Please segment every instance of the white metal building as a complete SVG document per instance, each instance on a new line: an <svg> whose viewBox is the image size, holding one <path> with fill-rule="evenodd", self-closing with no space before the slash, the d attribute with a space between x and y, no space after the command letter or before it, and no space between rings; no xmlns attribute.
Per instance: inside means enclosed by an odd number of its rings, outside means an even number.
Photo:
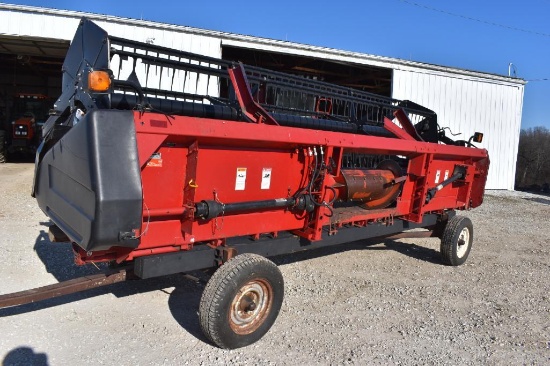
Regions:
<svg viewBox="0 0 550 366"><path fill-rule="evenodd" d="M326 80L401 99L411 100L435 111L441 127L449 127L454 132L462 132L461 139L468 139L476 130L485 134L482 147L488 148L491 160L487 189L513 189L525 82L520 79L379 56L358 53L275 40L111 16L16 5L0 4L0 113L0 118L10 119L10 98L18 93L33 93L56 98L60 93L60 81L62 60L82 16L88 17L112 35L219 58L237 60L263 67L312 75Z"/></svg>

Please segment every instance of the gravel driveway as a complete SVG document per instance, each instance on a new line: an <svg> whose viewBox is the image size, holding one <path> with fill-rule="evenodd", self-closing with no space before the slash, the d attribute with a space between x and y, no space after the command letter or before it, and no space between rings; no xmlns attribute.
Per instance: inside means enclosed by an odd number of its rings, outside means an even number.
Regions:
<svg viewBox="0 0 550 366"><path fill-rule="evenodd" d="M463 365L550 364L550 197L511 192L487 192L485 205L466 213L474 223L474 245L466 265L451 268L440 263L438 239L413 239L357 242L338 247L276 258L285 278L286 291L282 310L274 326L262 340L246 348L230 351L218 349L207 343L200 330L197 311L202 289L208 277L201 273L125 283L34 304L0 310L0 355L4 365L73 365L82 364L137 365L286 364L290 365L325 364L442 364ZM69 244L51 244L47 237L48 220L30 196L33 164L2 164L0 168L0 248L2 252L0 294L21 290L98 272L94 266L75 267Z"/></svg>

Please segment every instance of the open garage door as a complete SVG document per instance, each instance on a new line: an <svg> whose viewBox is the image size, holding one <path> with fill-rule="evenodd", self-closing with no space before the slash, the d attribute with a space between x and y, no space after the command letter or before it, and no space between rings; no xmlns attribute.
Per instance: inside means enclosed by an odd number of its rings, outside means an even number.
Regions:
<svg viewBox="0 0 550 366"><path fill-rule="evenodd" d="M22 96L40 96L44 98L57 98L61 91L61 69L64 58L69 45L69 41L64 41L45 39L34 39L22 37L0 36L0 121L4 126L11 119L18 117L13 114L20 112L13 110L14 103L13 99Z"/></svg>
<svg viewBox="0 0 550 366"><path fill-rule="evenodd" d="M49 109L55 100L61 93L62 64L69 45L69 41L54 40L50 39L8 36L0 36L0 140L4 140L4 155L8 147L13 148L30 147L30 152L38 140L39 127L47 118ZM23 138L14 138L14 129L12 123L20 118L33 118L29 122L25 132L29 139L33 138L37 141L15 141Z"/></svg>
<svg viewBox="0 0 550 366"><path fill-rule="evenodd" d="M235 61L239 61L250 65L262 67L278 71L302 75L307 77L378 94L384 96L391 97L392 91L392 70L384 68L335 61L297 55L250 49L226 45L222 45L222 58L226 60Z"/></svg>

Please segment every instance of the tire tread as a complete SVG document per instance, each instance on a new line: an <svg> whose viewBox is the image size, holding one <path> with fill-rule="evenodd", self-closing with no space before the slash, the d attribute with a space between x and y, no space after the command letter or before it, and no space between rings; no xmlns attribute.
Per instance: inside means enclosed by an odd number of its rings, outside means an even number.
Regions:
<svg viewBox="0 0 550 366"><path fill-rule="evenodd" d="M469 253L470 252L466 253L465 257L461 260L457 261L454 255L454 242L459 239L457 237L459 234L459 227L461 231L461 229L466 226L470 226L470 241L474 240L473 239L473 235L472 224L469 218L462 216L458 215L451 218L448 222L444 229L441 241L440 251L442 260L445 264L453 266L457 266L464 263ZM471 249L471 243L470 246Z"/></svg>
<svg viewBox="0 0 550 366"><path fill-rule="evenodd" d="M218 330L217 323L223 314L219 314L218 310L222 301L227 295L228 289L236 282L236 277L251 268L258 268L257 266L273 267L278 271L277 266L272 262L266 258L256 254L248 253L244 253L233 258L216 270L206 285L199 305L199 317L200 325L206 337L214 344L222 348L232 348L223 338Z"/></svg>

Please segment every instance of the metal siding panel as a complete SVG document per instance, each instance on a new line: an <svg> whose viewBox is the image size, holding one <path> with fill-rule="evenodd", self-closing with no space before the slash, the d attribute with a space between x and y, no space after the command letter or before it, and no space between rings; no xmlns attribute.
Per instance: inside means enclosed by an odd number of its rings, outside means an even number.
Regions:
<svg viewBox="0 0 550 366"><path fill-rule="evenodd" d="M499 189L506 189L508 185L509 163L511 160L510 152L507 148L507 140L509 139L508 130L508 116L506 116L503 109L498 106L497 99L504 99L505 97L503 90L495 85L493 85L494 93L493 104L493 109L495 112L494 118L498 127L499 141L497 143L499 147L499 153L498 157L499 161Z"/></svg>
<svg viewBox="0 0 550 366"><path fill-rule="evenodd" d="M510 124L508 128L509 134L509 151L511 151L510 158L509 167L511 174L515 177L520 130L521 128L521 118L523 95L523 87L518 88L509 88L510 93L509 98L511 108L509 112L510 118ZM515 180L510 183L508 189L514 189Z"/></svg>
<svg viewBox="0 0 550 366"><path fill-rule="evenodd" d="M439 78L438 83L441 89L441 93L439 97L433 102L433 109L438 115L438 122L441 127L448 127L448 123L445 119L445 113L444 113L446 101L449 99L449 90L447 86L448 82L448 78Z"/></svg>
<svg viewBox="0 0 550 366"><path fill-rule="evenodd" d="M499 115L497 115L499 126L499 143L498 141L499 149L499 153L498 157L499 161L499 180L500 186L499 188L503 189L507 189L508 183L506 177L509 171L511 158L508 147L508 143L510 139L509 134L507 133L509 125L509 119L507 115L506 117L506 112L505 108L502 108Z"/></svg>
<svg viewBox="0 0 550 366"><path fill-rule="evenodd" d="M404 94L403 89L406 85L404 72L400 70L393 70L392 94L397 99L399 95L403 95Z"/></svg>
<svg viewBox="0 0 550 366"><path fill-rule="evenodd" d="M147 42L147 40L151 37L147 29L138 27L135 27L134 30L132 39L141 42ZM153 42L154 44L156 40L153 40Z"/></svg>
<svg viewBox="0 0 550 366"><path fill-rule="evenodd" d="M242 40L235 41L236 35L217 33L190 29L178 28L162 28L171 26L144 22L145 28L133 21L108 17L99 20L97 15L89 15L112 35L144 41L143 37L155 37L155 44L171 47L181 44L181 49L216 57L221 57L220 37L224 39L224 44L239 44L243 47L255 49L271 49L276 52L283 52L337 60L399 69L394 70L393 97L400 99L410 99L436 111L440 117L441 124L469 134L476 129L486 133L487 139L485 146L496 153L491 155L492 161L488 188L512 188L513 184L522 108L524 86L495 76L421 64L408 63L405 61L374 56L354 54L344 51L323 49L304 45L282 44L277 41L262 45L259 38L242 36ZM79 14L68 12L37 13L2 9L0 15L4 19L0 23L0 33L62 39L71 39L79 20ZM213 83L218 84L210 80L200 81L201 86L206 92L211 93ZM192 83L194 77L187 75L180 78ZM483 87L489 85L493 88Z"/></svg>
<svg viewBox="0 0 550 366"><path fill-rule="evenodd" d="M413 94L411 89L414 81L412 80L413 74L409 72L407 72L403 74L405 74L405 79L404 77L405 82L401 91L402 93L399 97L398 99L406 99L408 95L409 99Z"/></svg>
<svg viewBox="0 0 550 366"><path fill-rule="evenodd" d="M462 127L459 120L459 111L462 107L457 103L459 91L458 83L457 79L451 78L451 98L449 98L449 103L450 111L449 109L450 123L455 132L462 132ZM461 136L456 136L459 138Z"/></svg>
<svg viewBox="0 0 550 366"><path fill-rule="evenodd" d="M18 13L16 19L17 17L17 20L13 19L11 23L12 34L23 35L29 35L26 31L25 27L22 26L26 20L25 13Z"/></svg>
<svg viewBox="0 0 550 366"><path fill-rule="evenodd" d="M497 121L492 117L488 103L488 91L487 85L479 85L480 93L479 91L480 101L478 108L483 122L487 127L489 129L488 134L487 148L492 162L489 172L489 177L488 182L491 182L490 188L495 189L499 189L500 175L500 162L503 158L499 157L498 144L498 130Z"/></svg>
<svg viewBox="0 0 550 366"><path fill-rule="evenodd" d="M413 90L414 94L416 97L415 99L418 100L418 103L423 103L423 99L426 94L426 90L424 81L425 81L424 75L420 74L413 74L416 84L416 88L412 87L411 89Z"/></svg>
<svg viewBox="0 0 550 366"><path fill-rule="evenodd" d="M43 32L44 26L43 28L44 18L42 17L37 18L39 19L34 19L37 17L31 17L33 18L29 19L30 22L26 24L27 29L28 27L29 34L41 34L45 33Z"/></svg>
<svg viewBox="0 0 550 366"><path fill-rule="evenodd" d="M192 44L192 40L193 36L188 34L183 34L182 37L182 43L181 50L189 52L190 51L191 51Z"/></svg>
<svg viewBox="0 0 550 366"><path fill-rule="evenodd" d="M442 91L441 80L434 75L431 75L432 83L433 87L432 88L432 93L428 101L432 104L439 99Z"/></svg>
<svg viewBox="0 0 550 366"><path fill-rule="evenodd" d="M434 93L430 100L430 104L434 104L433 101L435 101L439 99L444 91L443 87L442 86L442 80L434 76L433 75L434 85Z"/></svg>
<svg viewBox="0 0 550 366"><path fill-rule="evenodd" d="M410 79L412 75L410 72L403 72L402 70L401 74L403 75L402 82L400 89L400 93L398 99L404 99L405 94L406 95L411 95L410 90L408 93L407 89L408 87L409 89L412 84L412 83Z"/></svg>
<svg viewBox="0 0 550 366"><path fill-rule="evenodd" d="M491 167L492 169L491 180L494 184L498 184L493 188L499 188L498 186L500 180L500 163L502 159L500 155L498 140L498 122L494 116L493 111L490 105L489 93L490 93L489 89L487 85L482 85L482 100L482 111L483 119L489 123L491 140L488 147L489 153L494 162Z"/></svg>
<svg viewBox="0 0 550 366"><path fill-rule="evenodd" d="M0 21L0 34L12 34L11 25L12 19L15 15L13 12L9 11L1 11L0 14L1 19L2 17L2 21Z"/></svg>
<svg viewBox="0 0 550 366"><path fill-rule="evenodd" d="M484 123L484 119L481 115L479 108L479 98L478 83L471 81L469 81L466 86L468 88L469 100L467 100L467 107L468 109L467 114L469 121L470 129L474 131L481 131L481 129L485 128Z"/></svg>
<svg viewBox="0 0 550 366"><path fill-rule="evenodd" d="M422 82L422 86L421 90L423 95L420 96L421 105L423 103L427 103L429 102L430 84L429 75L425 74L421 74L420 76L422 76L420 78Z"/></svg>
<svg viewBox="0 0 550 366"><path fill-rule="evenodd" d="M469 114L468 106L470 105L471 101L470 92L469 94L470 80L462 80L461 95L460 105L467 107L460 108L461 112L461 121L462 125L464 125L466 130L471 134L472 129L474 128L472 118Z"/></svg>
<svg viewBox="0 0 550 366"><path fill-rule="evenodd" d="M477 129L477 125L481 123L480 118L480 116L478 112L478 98L476 85L472 80L470 83L469 90L471 97L471 102L469 106L471 110L469 114L475 129ZM479 131L482 132L484 131Z"/></svg>
<svg viewBox="0 0 550 366"><path fill-rule="evenodd" d="M413 98L418 91L414 89L417 89L417 81L418 75L414 73L410 72L409 73L410 84L408 85L407 86L406 90L408 98L409 99Z"/></svg>
<svg viewBox="0 0 550 366"><path fill-rule="evenodd" d="M45 38L49 38L65 40L70 40L74 34L79 22L78 18L55 15L48 15L15 11L0 10L0 34Z"/></svg>
<svg viewBox="0 0 550 366"><path fill-rule="evenodd" d="M497 104L499 113L498 117L503 131L500 144L502 146L501 151L503 158L501 164L501 177L506 178L510 171L513 171L512 165L513 159L511 152L513 151L512 144L513 137L511 133L511 127L513 123L512 103L508 103L504 101L510 100L510 95L509 90L499 90L500 94L500 99ZM502 189L509 189L509 181L504 179Z"/></svg>
<svg viewBox="0 0 550 366"><path fill-rule="evenodd" d="M77 29L80 22L80 20L78 19L74 19L66 18L64 19L59 19L59 22L56 22L56 24L55 28L54 28L58 35L66 32L65 36L68 40L72 41L72 39Z"/></svg>
<svg viewBox="0 0 550 366"><path fill-rule="evenodd" d="M518 90L515 94L515 107L514 130L513 128L514 134L514 143L513 148L514 146L512 157L513 155L513 173L515 177L516 171L517 157L518 153L519 143L519 139L521 127L521 123L523 104L524 90L524 86L519 86L515 88Z"/></svg>
<svg viewBox="0 0 550 366"><path fill-rule="evenodd" d="M458 138L467 140L476 130L485 134L484 143L480 146L488 149L491 159L491 165L487 185L487 189L513 189L517 148L521 118L522 90L516 86L504 85L496 83L442 75L434 75L424 72L413 72L401 70L394 70L393 97L397 99L409 99L434 110L438 115L441 127L450 127L454 133L463 132Z"/></svg>
<svg viewBox="0 0 550 366"><path fill-rule="evenodd" d="M413 73L409 73L408 78L409 76L410 82L410 84L406 86L406 92L408 97L407 98L411 99L415 94L415 90L414 90L417 84L416 81L417 77L418 76Z"/></svg>
<svg viewBox="0 0 550 366"><path fill-rule="evenodd" d="M463 93L466 87L463 80L461 79L452 78L454 87L453 90L454 96L451 102L453 107L453 115L452 120L455 133L460 133L462 134L456 137L459 139L464 139L467 132L467 125L464 124L464 120L463 113L466 112L464 106Z"/></svg>
<svg viewBox="0 0 550 366"><path fill-rule="evenodd" d="M453 80L450 78L445 78L445 89L446 91L445 95L444 100L441 101L442 126L448 126L451 130L456 132L455 124L454 123L452 113L452 106L454 95L454 89Z"/></svg>
<svg viewBox="0 0 550 366"><path fill-rule="evenodd" d="M508 189L514 190L515 184L515 180L517 159L519 140L521 125L521 115L523 95L523 87L520 88L509 88L510 93L509 97L510 103L510 123L509 132L510 136L509 145L509 151L511 151L511 156L510 167L511 173L514 177L514 180L509 185Z"/></svg>
<svg viewBox="0 0 550 366"><path fill-rule="evenodd" d="M500 152L500 145L498 135L499 125L500 121L497 120L494 115L494 110L491 106L491 100L490 95L491 93L489 85L483 85L483 97L482 101L483 109L483 113L484 119L490 123L491 129L492 131L490 148L489 152L489 156L493 157L495 163L493 169L492 180L493 184L499 184L501 177L501 165L503 158ZM498 159L494 159L495 156Z"/></svg>
<svg viewBox="0 0 550 366"><path fill-rule="evenodd" d="M462 80L462 95L460 104L464 106L471 106L471 95L470 91L471 89L471 85L469 80ZM461 108L461 118L462 124L466 130L471 131L473 127L473 119L468 108Z"/></svg>
<svg viewBox="0 0 550 366"><path fill-rule="evenodd" d="M79 19L73 19L60 16L53 16L51 17L43 17L43 25L41 31L41 33L33 35L34 36L49 38L53 38L67 40L71 41L80 21Z"/></svg>

